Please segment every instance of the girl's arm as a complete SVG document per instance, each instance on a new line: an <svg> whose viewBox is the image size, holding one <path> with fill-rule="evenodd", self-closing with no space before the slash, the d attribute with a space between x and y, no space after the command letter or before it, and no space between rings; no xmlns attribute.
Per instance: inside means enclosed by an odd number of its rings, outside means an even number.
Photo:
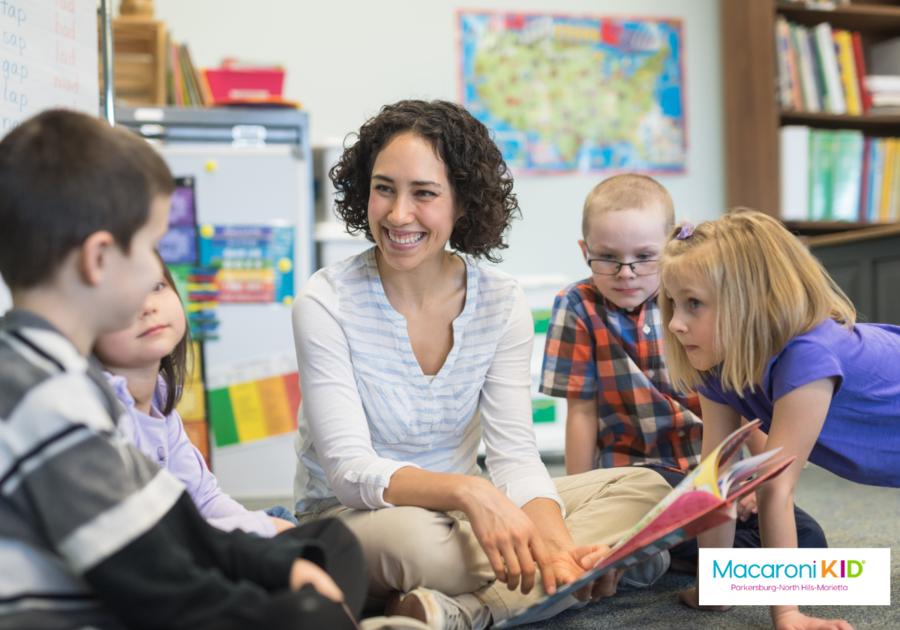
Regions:
<svg viewBox="0 0 900 630"><path fill-rule="evenodd" d="M573 475L591 471L594 467L598 428L597 400L567 399L566 439L565 444L565 463L567 475Z"/></svg>
<svg viewBox="0 0 900 630"><path fill-rule="evenodd" d="M248 510L220 489L215 475L209 470L200 452L190 441L183 427L183 423L178 412L174 410L166 419L169 448L168 470L185 484L187 491L203 518L213 526L223 531L230 531L238 529L267 538L273 537L280 531L275 522L262 511L253 512Z"/></svg>
<svg viewBox="0 0 900 630"><path fill-rule="evenodd" d="M764 548L797 548L797 540L793 496L802 470L817 440L828 413L836 382L836 378L825 378L808 383L790 392L775 402L772 423L766 445L766 451L782 448L779 455L787 457L796 456L796 460L779 476L761 485L757 491L761 539ZM805 616L799 612L796 606L771 606L772 620L776 628L796 630L807 628L821 628L850 629L849 625L842 621L825 621Z"/></svg>

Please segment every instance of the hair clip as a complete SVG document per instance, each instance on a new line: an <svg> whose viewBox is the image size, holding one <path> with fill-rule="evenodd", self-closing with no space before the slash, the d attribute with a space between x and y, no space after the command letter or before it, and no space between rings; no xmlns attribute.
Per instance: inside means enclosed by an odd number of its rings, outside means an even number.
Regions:
<svg viewBox="0 0 900 630"><path fill-rule="evenodd" d="M684 221L682 225L679 234L675 238L675 240L684 240L688 238L693 234L694 228L693 224L688 221Z"/></svg>

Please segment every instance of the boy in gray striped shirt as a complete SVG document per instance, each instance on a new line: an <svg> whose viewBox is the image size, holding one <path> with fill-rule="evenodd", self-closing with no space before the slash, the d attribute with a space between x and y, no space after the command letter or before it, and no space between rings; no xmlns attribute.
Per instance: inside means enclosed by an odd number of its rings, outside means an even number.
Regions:
<svg viewBox="0 0 900 630"><path fill-rule="evenodd" d="M274 539L216 530L203 521L181 483L125 441L116 424L121 408L89 353L98 334L128 327L159 274L154 248L167 229L172 176L162 159L143 140L85 115L49 111L23 123L0 142L0 273L12 292L14 308L0 319L0 630L83 628L354 628L341 600L358 616L369 580L357 540L337 521L292 530Z"/></svg>

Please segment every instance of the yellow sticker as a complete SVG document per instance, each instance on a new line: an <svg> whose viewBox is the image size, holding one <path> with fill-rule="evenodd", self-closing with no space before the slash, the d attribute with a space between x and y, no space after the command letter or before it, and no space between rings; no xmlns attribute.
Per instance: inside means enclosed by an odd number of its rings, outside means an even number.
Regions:
<svg viewBox="0 0 900 630"><path fill-rule="evenodd" d="M293 297L289 295L283 298L282 302L286 305L291 305L293 301Z"/></svg>
<svg viewBox="0 0 900 630"><path fill-rule="evenodd" d="M283 273L287 273L292 270L293 266L291 259L285 257L278 260L278 266L279 270Z"/></svg>
<svg viewBox="0 0 900 630"><path fill-rule="evenodd" d="M208 224L204 224L200 229L200 234L205 238L209 238L213 237L215 233L215 229L213 225Z"/></svg>

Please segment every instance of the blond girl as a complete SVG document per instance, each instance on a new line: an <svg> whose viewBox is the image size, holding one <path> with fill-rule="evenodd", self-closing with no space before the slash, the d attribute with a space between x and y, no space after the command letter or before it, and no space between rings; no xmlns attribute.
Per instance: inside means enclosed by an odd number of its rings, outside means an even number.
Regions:
<svg viewBox="0 0 900 630"><path fill-rule="evenodd" d="M674 382L682 389L699 391L704 424L703 458L740 425L741 417L760 419L768 436L765 450L780 448L785 455L798 458L784 473L757 491L762 547L789 548L797 546L792 497L803 466L808 460L844 478L869 485L900 487L900 327L857 323L853 306L820 264L777 220L757 212L739 209L721 218L694 227L687 223L673 230L660 261L660 300L669 368ZM849 629L847 622L821 620L803 616L795 606L772 606L772 623L779 629L826 628ZM734 534L732 522L699 536L700 547L730 547ZM681 594L686 603L699 608L699 586Z"/></svg>

